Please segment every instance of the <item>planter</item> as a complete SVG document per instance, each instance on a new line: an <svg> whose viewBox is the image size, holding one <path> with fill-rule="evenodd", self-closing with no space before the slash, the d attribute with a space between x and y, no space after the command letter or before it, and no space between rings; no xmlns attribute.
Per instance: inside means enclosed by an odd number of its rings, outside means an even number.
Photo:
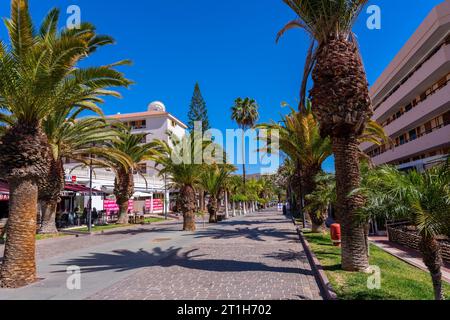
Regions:
<svg viewBox="0 0 450 320"><path fill-rule="evenodd" d="M420 236L419 236L408 226L388 226L388 231L389 241L406 246L415 250L419 251ZM442 253L443 260L444 260L450 263L450 242L447 240L441 240L440 242Z"/></svg>

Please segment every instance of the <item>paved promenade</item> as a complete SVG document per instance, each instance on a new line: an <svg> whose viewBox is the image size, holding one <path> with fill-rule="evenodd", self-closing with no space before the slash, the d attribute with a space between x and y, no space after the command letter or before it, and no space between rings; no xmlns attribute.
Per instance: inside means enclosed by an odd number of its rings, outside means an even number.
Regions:
<svg viewBox="0 0 450 320"><path fill-rule="evenodd" d="M180 232L181 224L177 222L120 231L112 231L103 235L96 235L76 238L44 240L38 244L38 254L39 274L42 280L28 287L16 290L0 289L0 299L97 299L101 300L120 299L145 300L164 299L248 299L253 300L276 299L321 299L318 285L299 241L294 227L290 221L277 212L265 212L242 217L237 217L216 225L198 226L199 230L195 233ZM65 270L69 266L79 266L81 270L81 290L68 290L66 284L68 275Z"/></svg>

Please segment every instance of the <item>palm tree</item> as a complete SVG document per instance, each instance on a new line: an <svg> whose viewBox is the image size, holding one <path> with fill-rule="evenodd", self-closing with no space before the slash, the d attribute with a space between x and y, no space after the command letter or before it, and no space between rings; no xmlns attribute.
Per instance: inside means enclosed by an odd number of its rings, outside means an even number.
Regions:
<svg viewBox="0 0 450 320"><path fill-rule="evenodd" d="M440 236L450 236L450 160L446 164L437 166L423 173L415 171L401 172L390 166L384 166L370 172L362 188L354 192L364 196L367 200L366 206L360 210L361 216L364 220L381 216L390 219L408 219L415 226L420 237L420 249L423 260L431 275L436 300L443 300L441 267L442 263L441 248L438 240Z"/></svg>
<svg viewBox="0 0 450 320"><path fill-rule="evenodd" d="M299 113L292 109L290 114L284 116L281 123L271 122L273 123L259 125L258 128L262 128L270 130L277 130L279 133L279 144L280 150L290 157L295 164L295 173L297 177L295 185L296 197L299 201L304 196L306 207L308 203L306 196L310 194L315 190L316 186L314 178L322 171L322 165L327 158L332 155L332 150L330 138L322 138L320 131L320 126L313 113L310 101L308 101L306 106ZM318 230L322 228L324 221L323 215L317 215L317 212L308 212L313 225L313 230ZM270 143L265 151L268 152L272 151Z"/></svg>
<svg viewBox="0 0 450 320"><path fill-rule="evenodd" d="M127 127L120 123L111 124L117 133L116 138L105 143L103 147L95 151L101 153L101 157L93 160L96 166L111 168L115 172L114 193L116 198L116 202L119 207L119 213L118 224L128 224L128 204L134 193L134 173L141 175L145 181L145 177L141 171L139 166L147 161L152 161L157 153L157 143L154 141L147 143L146 141L148 134L143 133L139 134L132 133L131 128Z"/></svg>
<svg viewBox="0 0 450 320"><path fill-rule="evenodd" d="M233 175L229 177L228 182L228 190L230 194L230 199L232 203L232 213L233 217L236 216L236 203L240 201L239 199L240 197L243 184L241 177L240 177L236 175Z"/></svg>
<svg viewBox="0 0 450 320"><path fill-rule="evenodd" d="M336 202L336 184L335 175L322 172L315 177L315 185L316 187L314 191L308 195L306 195L307 205L304 209L308 212L318 220L324 224L326 219L326 215L325 214L331 205L335 206ZM312 232L317 233L324 231L322 227L315 228L313 224L313 228Z"/></svg>
<svg viewBox="0 0 450 320"><path fill-rule="evenodd" d="M207 207L209 215L210 215L209 220L210 223L217 223L217 213L219 209L220 198L226 187L226 183L231 173L235 168L231 166L227 165L210 165L205 167L205 171L201 174L200 179L200 184L203 188L209 195L209 199Z"/></svg>
<svg viewBox="0 0 450 320"><path fill-rule="evenodd" d="M58 10L54 9L46 17L39 31L35 32L26 0L11 0L11 18L4 21L9 32L10 46L0 43L0 111L13 119L13 124L8 127L1 138L0 149L0 175L9 181L11 197L9 217L4 258L0 273L1 287L20 287L36 281L35 242L38 190L40 182L46 178L51 161L47 138L42 129L42 123L49 114L75 106L90 105L98 101L97 95L104 94L105 82L111 85L128 85L122 74L114 70L112 65L103 67L77 68L78 62L85 58L102 44L112 42L109 37L97 36L92 25L85 23L81 25L79 29L63 30L55 37L52 30L56 30Z"/></svg>
<svg viewBox="0 0 450 320"><path fill-rule="evenodd" d="M195 216L197 207L196 204L196 188L200 182L200 178L203 171L204 165L195 162L199 152L203 153L203 148L196 148L194 142L194 132L189 135L179 138L173 134L169 134L169 138L170 142L159 140L155 141L157 147L158 153L154 156L154 160L157 164L157 168L162 167L159 171L160 176L166 175L171 183L171 187L179 189L178 206L183 214L183 231L195 231L196 227Z"/></svg>
<svg viewBox="0 0 450 320"><path fill-rule="evenodd" d="M102 143L116 139L117 135L116 131L111 129L109 125L103 118L95 117L76 119L82 108L71 114L71 110L67 109L48 116L43 123L43 128L51 148L51 163L50 170L47 177L39 187L39 199L42 210L42 215L40 224L39 233L44 234L50 234L57 233L55 221L57 204L60 194L64 187L64 170L63 163L64 159L69 159L88 165L90 157L85 155L106 156L111 157L115 156L119 162L125 163L129 163L128 156L118 153L111 149L107 149L102 146Z"/></svg>
<svg viewBox="0 0 450 320"><path fill-rule="evenodd" d="M258 105L254 99L246 98L237 98L234 105L231 110L232 110L232 114L231 118L237 123L240 129L242 129L242 145L243 167L243 182L245 186L246 180L246 171L245 164L246 160L245 149L245 130L249 129L254 127L259 118Z"/></svg>
<svg viewBox="0 0 450 320"><path fill-rule="evenodd" d="M355 213L364 205L364 199L358 195L350 195L352 190L359 187L360 178L359 157L359 137L364 131L366 124L373 114L366 76L357 44L352 29L354 22L368 0L282 0L298 15L297 19L288 23L279 33L279 37L287 30L297 27L303 28L311 36L312 42L309 49L305 67L300 101L304 101L308 76L312 71L312 77L314 84L310 93L314 107L314 111L321 126L322 135L331 137L335 159L338 201L336 207L338 216L342 225L342 266L345 271L365 271L369 266L364 243L364 226L355 223Z"/></svg>

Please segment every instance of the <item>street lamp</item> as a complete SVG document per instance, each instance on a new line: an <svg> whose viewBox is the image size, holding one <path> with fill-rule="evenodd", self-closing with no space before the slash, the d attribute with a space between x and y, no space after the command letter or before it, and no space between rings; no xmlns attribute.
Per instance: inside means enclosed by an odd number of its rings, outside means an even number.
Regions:
<svg viewBox="0 0 450 320"><path fill-rule="evenodd" d="M92 223L91 225L92 219L92 193L93 173L92 158L92 154L91 156L89 168L89 191L88 210L87 220L88 233L91 233L92 231Z"/></svg>
<svg viewBox="0 0 450 320"><path fill-rule="evenodd" d="M164 173L164 210L165 220L169 219L168 218L168 202L169 202L167 198L167 184L166 173Z"/></svg>

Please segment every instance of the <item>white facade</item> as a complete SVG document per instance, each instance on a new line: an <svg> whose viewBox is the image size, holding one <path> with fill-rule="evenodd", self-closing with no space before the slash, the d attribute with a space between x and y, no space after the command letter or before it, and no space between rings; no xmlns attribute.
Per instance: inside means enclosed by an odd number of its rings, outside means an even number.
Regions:
<svg viewBox="0 0 450 320"><path fill-rule="evenodd" d="M185 136L187 126L182 122L166 111L164 104L160 102L153 102L148 107L147 111L138 113L120 114L106 117L109 119L117 120L127 124L134 129L131 131L136 134L141 133L148 133L146 140L147 143L157 139L169 142L167 131L172 132L179 137ZM158 176L158 172L154 167L154 162L143 163L144 178L137 173L134 177L136 191L152 193L164 193L166 189L164 179ZM108 193L113 193L115 175L110 169L95 169L93 176L93 188ZM75 163L69 163L65 165L66 176L69 182L74 177L76 177L76 183L82 184L88 187L90 178L88 167L81 167Z"/></svg>

